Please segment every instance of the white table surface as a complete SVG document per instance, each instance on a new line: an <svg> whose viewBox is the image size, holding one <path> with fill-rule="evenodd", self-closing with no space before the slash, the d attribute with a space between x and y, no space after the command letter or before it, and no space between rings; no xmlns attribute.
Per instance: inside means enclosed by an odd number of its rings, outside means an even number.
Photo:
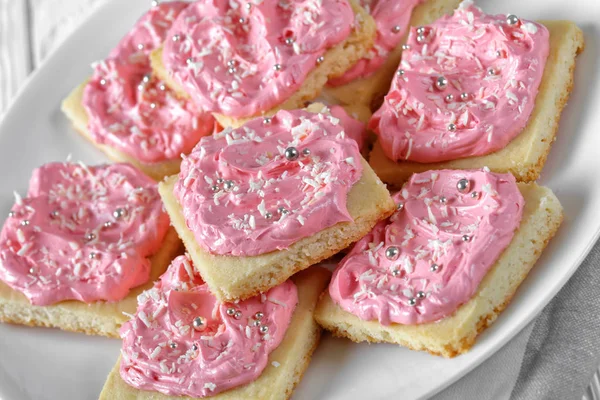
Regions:
<svg viewBox="0 0 600 400"><path fill-rule="evenodd" d="M104 0L0 0L0 118L27 77L35 68L39 67L47 55L88 15ZM599 374L597 371L583 400L600 400L600 383Z"/></svg>

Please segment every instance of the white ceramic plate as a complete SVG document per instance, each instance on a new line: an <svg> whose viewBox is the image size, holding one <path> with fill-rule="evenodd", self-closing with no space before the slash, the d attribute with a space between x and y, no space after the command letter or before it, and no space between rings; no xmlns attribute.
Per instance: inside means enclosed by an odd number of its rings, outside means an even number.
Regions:
<svg viewBox="0 0 600 400"><path fill-rule="evenodd" d="M543 173L542 183L555 191L565 209L565 221L558 235L552 242L510 305L493 326L484 333L468 354L448 360L390 345L355 344L325 335L305 376L294 395L294 399L355 399L422 398L434 394L458 379L495 352L529 322L550 300L574 272L600 234L600 98L599 61L600 1L572 1L568 7L563 0L541 0L535 1L509 0L501 1L483 0L478 3L488 12L513 13L531 19L572 19L582 27L586 35L586 51L578 58L575 86L568 106L563 114L559 134ZM13 189L25 194L32 169L46 162L64 159L70 154L88 164L106 161L103 155L73 131L59 109L60 101L91 72L90 63L104 57L149 5L147 0L118 1L110 0L85 22L45 63L30 79L0 124L0 215L6 215L13 203ZM120 341L51 330L0 325L0 400L31 399L97 399L106 376L118 356Z"/></svg>

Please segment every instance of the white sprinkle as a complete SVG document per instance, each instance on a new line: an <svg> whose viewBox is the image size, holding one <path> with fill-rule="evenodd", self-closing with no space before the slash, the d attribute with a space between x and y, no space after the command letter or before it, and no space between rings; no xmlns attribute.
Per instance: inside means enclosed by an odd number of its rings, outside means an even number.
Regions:
<svg viewBox="0 0 600 400"><path fill-rule="evenodd" d="M279 362L275 361L273 361L272 364L275 368L278 368L281 364Z"/></svg>
<svg viewBox="0 0 600 400"><path fill-rule="evenodd" d="M296 219L297 219L302 226L304 226L305 220L301 215L297 215Z"/></svg>
<svg viewBox="0 0 600 400"><path fill-rule="evenodd" d="M536 25L535 24L530 22L527 22L521 25L521 29L529 33L533 34L537 33L538 29Z"/></svg>
<svg viewBox="0 0 600 400"><path fill-rule="evenodd" d="M160 346L157 346L150 355L150 359L155 359L160 354L161 350L162 350Z"/></svg>
<svg viewBox="0 0 600 400"><path fill-rule="evenodd" d="M17 205L21 205L23 204L21 196L15 191L13 191L14 196L15 200L15 202Z"/></svg>
<svg viewBox="0 0 600 400"><path fill-rule="evenodd" d="M187 258L185 256L183 259L183 265L191 281L194 278L193 271L191 266Z"/></svg>
<svg viewBox="0 0 600 400"><path fill-rule="evenodd" d="M214 391L216 388L216 384L215 384L211 382L208 382L204 384L204 388L207 389L211 390L209 391Z"/></svg>
<svg viewBox="0 0 600 400"><path fill-rule="evenodd" d="M144 311L140 311L138 314L139 319L143 322L146 327L150 327L150 323L145 312Z"/></svg>

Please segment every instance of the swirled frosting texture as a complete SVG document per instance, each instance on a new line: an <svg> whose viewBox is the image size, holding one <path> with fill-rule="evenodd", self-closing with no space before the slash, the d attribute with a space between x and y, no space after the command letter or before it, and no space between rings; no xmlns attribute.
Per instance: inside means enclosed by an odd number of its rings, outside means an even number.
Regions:
<svg viewBox="0 0 600 400"><path fill-rule="evenodd" d="M408 160L425 163L437 162L487 154L502 149L523 130L532 112L549 50L549 34L545 26L520 19L512 26L504 15L488 16L475 6L463 4L452 16L446 16L418 32L413 27L408 40L409 49L403 52L400 68L382 107L371 117L370 126L378 135L387 156L393 160Z"/></svg>
<svg viewBox="0 0 600 400"><path fill-rule="evenodd" d="M512 175L491 173L483 171L463 171L441 170L414 174L394 199L402 208L387 220L376 225L372 232L359 241L352 250L340 263L329 286L329 292L333 300L345 310L364 320L378 320L382 323L417 324L435 321L451 314L474 295L480 282L510 242L521 221L524 200ZM462 192L457 189L457 183L463 179L468 180L469 189Z"/></svg>
<svg viewBox="0 0 600 400"><path fill-rule="evenodd" d="M95 142L113 147L144 163L153 163L176 159L183 153L188 153L201 137L213 133L214 121L210 114L202 112L196 105L180 98L160 80L153 76L149 58L150 52L162 44L174 20L184 8L188 6L187 2L177 1L161 4L151 8L136 24L111 53L107 59L96 64L94 68L94 74L84 90L83 103L89 118L88 123L89 132Z"/></svg>
<svg viewBox="0 0 600 400"><path fill-rule="evenodd" d="M412 12L415 6L424 0L360 0L360 5L367 10L374 19L376 23L377 32L374 45L370 50L367 56L357 62L353 67L340 77L331 80L327 83L332 86L337 86L345 84L359 78L367 77L375 72L382 66L390 52L394 50L399 44L407 30Z"/></svg>
<svg viewBox="0 0 600 400"><path fill-rule="evenodd" d="M201 246L211 253L250 256L286 248L300 239L314 234L339 222L353 221L346 208L347 195L353 185L359 180L362 173L361 158L356 141L345 136L343 121L326 113L313 114L302 110L282 111L266 121L256 118L237 130L227 129L214 136L203 138L189 156L183 160L174 192L182 207L186 223ZM291 147L297 151L297 159L287 159L285 153Z"/></svg>
<svg viewBox="0 0 600 400"><path fill-rule="evenodd" d="M273 0L243 2L231 1L200 0L195 2L183 12L174 24L164 45L163 56L164 65L186 92L204 109L232 117L245 117L260 114L282 103L300 88L306 77L318 64L317 59L329 49L349 37L354 21L354 13L347 0L302 0L289 2Z"/></svg>
<svg viewBox="0 0 600 400"><path fill-rule="evenodd" d="M87 303L100 300L117 301L125 297L131 288L141 285L149 279L150 263L147 257L158 251L170 223L162 207L155 182L127 164L118 164L88 167L82 164L49 163L33 171L26 199L16 195L16 202L0 233L0 279L14 289L22 293L35 305L49 305L65 300L79 300Z"/></svg>
<svg viewBox="0 0 600 400"><path fill-rule="evenodd" d="M123 340L120 374L126 383L139 389L156 391L169 395L197 397L211 396L228 389L252 382L261 374L267 364L269 355L282 342L298 301L297 287L289 280L263 294L235 304L219 303L194 269L186 256L179 256L152 289L139 296L136 315L120 329ZM201 330L194 327L194 320L200 317L204 323Z"/></svg>

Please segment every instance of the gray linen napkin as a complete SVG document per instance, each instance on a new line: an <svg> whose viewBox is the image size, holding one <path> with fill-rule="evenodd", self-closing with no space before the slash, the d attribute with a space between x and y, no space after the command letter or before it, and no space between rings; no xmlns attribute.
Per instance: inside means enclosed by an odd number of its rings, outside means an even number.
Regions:
<svg viewBox="0 0 600 400"><path fill-rule="evenodd" d="M573 276L558 294L546 307L539 316L505 346L480 366L439 394L434 396L434 400L460 399L497 400L495 399L526 400L536 399L580 400L587 393L587 389L600 361L600 242L598 242Z"/></svg>

